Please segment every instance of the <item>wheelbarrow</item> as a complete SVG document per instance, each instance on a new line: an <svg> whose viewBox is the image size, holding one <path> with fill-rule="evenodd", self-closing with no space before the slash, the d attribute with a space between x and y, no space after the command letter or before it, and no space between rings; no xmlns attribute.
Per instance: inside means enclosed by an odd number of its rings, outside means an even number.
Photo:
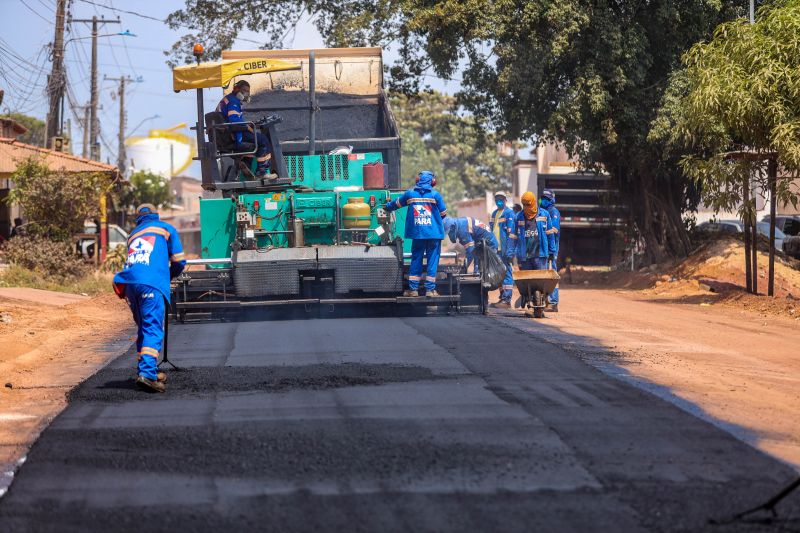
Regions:
<svg viewBox="0 0 800 533"><path fill-rule="evenodd" d="M514 282L520 294L520 304L523 309L532 309L534 318L544 318L547 298L553 291L556 287L560 279L559 273L552 269L545 270L521 270L513 273Z"/></svg>

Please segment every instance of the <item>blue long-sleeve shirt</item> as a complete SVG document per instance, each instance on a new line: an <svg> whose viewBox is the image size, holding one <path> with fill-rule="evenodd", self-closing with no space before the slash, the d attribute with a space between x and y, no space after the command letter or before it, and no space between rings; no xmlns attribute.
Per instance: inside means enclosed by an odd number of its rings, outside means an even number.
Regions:
<svg viewBox="0 0 800 533"><path fill-rule="evenodd" d="M536 258L547 258L550 253L550 242L552 238L552 230L553 226L548 212L540 206L535 216L531 218L526 217L524 210L518 213L516 217L516 231L518 246L516 256L522 260Z"/></svg>
<svg viewBox="0 0 800 533"><path fill-rule="evenodd" d="M498 247L498 243L495 237L482 221L469 217L462 217L455 219L455 233L456 241L464 247L466 252L466 265L468 268L474 259L475 243L482 240L485 241L496 250Z"/></svg>
<svg viewBox="0 0 800 533"><path fill-rule="evenodd" d="M552 224L552 228L549 234L551 238L549 242L550 250L550 254L554 256L558 255L560 243L560 213L554 202L547 198L542 198L542 202L541 206L546 210L550 216Z"/></svg>
<svg viewBox="0 0 800 533"><path fill-rule="evenodd" d="M490 217L490 230L498 241L498 250L502 256L508 258L513 257L517 246L517 236L515 232L515 215L512 209L505 206L495 210Z"/></svg>
<svg viewBox="0 0 800 533"><path fill-rule="evenodd" d="M184 269L186 262L177 230L171 225L159 220L158 214L148 214L137 217L137 225L128 239L128 256L124 269L114 276L114 284L138 284L145 285L157 290L169 301L170 297L170 279L178 275Z"/></svg>
<svg viewBox="0 0 800 533"><path fill-rule="evenodd" d="M391 211L408 206L411 210L406 217L405 238L410 239L441 239L445 237L442 219L446 216L445 202L440 194L434 190L429 179L421 179L414 188L408 190L395 200L388 202L385 206L386 211Z"/></svg>
<svg viewBox="0 0 800 533"><path fill-rule="evenodd" d="M217 112L221 113L227 122L236 123L241 123L245 122L243 116L241 102L232 91L220 101L216 109ZM243 139L243 134L240 130L232 133L237 144L241 144Z"/></svg>

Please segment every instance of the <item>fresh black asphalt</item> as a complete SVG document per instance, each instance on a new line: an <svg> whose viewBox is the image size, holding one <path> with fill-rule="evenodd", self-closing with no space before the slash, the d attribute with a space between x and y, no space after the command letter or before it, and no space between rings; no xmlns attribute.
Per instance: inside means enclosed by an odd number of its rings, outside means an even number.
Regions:
<svg viewBox="0 0 800 533"><path fill-rule="evenodd" d="M328 320L173 324L170 333L170 357L185 370L169 372L167 394L148 394L133 389L134 354L123 355L71 393L69 406L40 437L7 494L0 501L0 531L699 531L797 530L800 526L800 496L789 499L778 522L737 522L723 526L708 523L760 502L794 477L794 471L717 428L641 390L607 376L542 338L547 329L524 331L488 316L332 319Z"/></svg>

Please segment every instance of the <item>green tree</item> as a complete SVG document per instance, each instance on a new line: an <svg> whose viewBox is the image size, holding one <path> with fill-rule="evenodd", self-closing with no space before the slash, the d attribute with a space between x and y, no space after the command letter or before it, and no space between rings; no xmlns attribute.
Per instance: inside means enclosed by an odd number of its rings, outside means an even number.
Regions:
<svg viewBox="0 0 800 533"><path fill-rule="evenodd" d="M462 69L463 81L458 103L510 139L559 140L589 168L607 170L613 177L646 244L649 258L655 261L689 252L690 243L680 213L696 204L691 181L683 175L675 160L669 159L648 138L649 126L655 117L672 70L680 66L680 56L694 43L709 37L719 23L744 14L746 3L740 0L683 0L642 2L638 0L441 0L381 0L365 1L325 0L233 0L225 4L226 13L238 13L236 24L226 23L220 8L205 0L187 0L185 8L170 15L167 22L174 28L187 27L193 32L173 47L172 61L189 61L187 43L202 37L212 57L231 47L238 30L250 29L264 34L264 47L282 48L286 22L311 12L328 46L395 45L400 58L389 70L392 86L410 94L418 92L424 74L431 70L440 77L450 78Z"/></svg>
<svg viewBox="0 0 800 533"><path fill-rule="evenodd" d="M465 197L483 196L486 190L504 189L510 187L511 158L498 155L496 135L488 132L471 116L457 113L455 97L436 92L426 92L411 96L398 93L391 93L390 101L402 138L402 187L412 186L414 176L421 170L433 170L437 175L437 187L442 193L447 203L451 205Z"/></svg>
<svg viewBox="0 0 800 533"><path fill-rule="evenodd" d="M695 180L701 190L704 202L717 210L738 210L743 219L755 223L755 201L749 195L751 175L763 191L771 188L776 201L797 206L799 193L791 187L793 180L800 176L800 75L800 6L800 0L780 0L760 9L755 25L739 19L720 25L710 42L696 44L684 57L685 69L674 76L658 121L658 129L677 152L687 152L680 163L688 175ZM766 172L770 159L780 165L781 174ZM767 175L774 174L772 182Z"/></svg>
<svg viewBox="0 0 800 533"><path fill-rule="evenodd" d="M133 208L142 203L150 203L159 208L168 206L172 200L172 194L169 180L158 175L143 171L139 171L132 174L129 179L131 186L124 201L129 207Z"/></svg>
<svg viewBox="0 0 800 533"><path fill-rule="evenodd" d="M18 140L23 143L30 144L35 146L44 147L46 133L45 122L33 117L19 113L10 113L2 116L2 118L12 119L20 123L28 129L26 133L20 136Z"/></svg>
<svg viewBox="0 0 800 533"><path fill-rule="evenodd" d="M101 191L107 191L112 181L108 175L101 173L80 173L51 170L46 164L35 158L31 157L20 162L12 177L15 186L10 192L7 202L19 204L26 218L28 232L33 235L56 241L65 241L70 239L72 235L83 231L84 221L98 215Z"/></svg>

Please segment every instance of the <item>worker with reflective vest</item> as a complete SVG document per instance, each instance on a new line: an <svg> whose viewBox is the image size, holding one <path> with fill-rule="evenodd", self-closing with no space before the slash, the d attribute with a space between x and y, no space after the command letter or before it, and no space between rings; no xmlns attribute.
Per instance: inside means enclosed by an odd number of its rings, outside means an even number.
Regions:
<svg viewBox="0 0 800 533"><path fill-rule="evenodd" d="M475 256L476 244L483 242L485 245L490 246L496 251L498 247L498 242L495 237L484 223L477 219L470 217L462 217L458 218L450 217L445 217L444 222L445 232L448 236L451 242L460 244L465 248L466 256L466 260L465 264L467 271L474 260L474 274L480 274L480 256Z"/></svg>
<svg viewBox="0 0 800 533"><path fill-rule="evenodd" d="M241 143L256 143L256 155L257 160L256 177L263 177L269 173L272 148L268 137L259 132L254 132L249 125L246 131L236 131L232 133L236 146L236 151L245 151ZM240 80L234 86L233 90L219 102L216 111L222 114L226 121L232 123L244 123L242 104L250 101L250 84L245 80Z"/></svg>
<svg viewBox="0 0 800 533"><path fill-rule="evenodd" d="M552 190L546 189L542 192L540 203L541 207L545 209L550 216L552 227L549 234L551 238L548 243L549 245L549 256L552 268L558 272L558 259L560 243L560 213L556 206L556 198L555 194ZM558 312L559 292L558 284L549 297L549 305L545 311Z"/></svg>
<svg viewBox="0 0 800 533"><path fill-rule="evenodd" d="M515 253L517 236L514 230L514 211L506 205L510 196L504 192L500 191L495 193L495 202L497 207L490 217L490 230L498 243L498 252L506 268L506 275L502 283L499 301L491 305L494 307L509 308L511 304L512 291L514 286L512 261Z"/></svg>
<svg viewBox="0 0 800 533"><path fill-rule="evenodd" d="M550 243L552 239L552 224L549 213L542 207L538 206L534 193L528 191L523 194L521 200L523 210L517 215L516 232L518 243L517 257L519 261L520 270L547 270L547 263L550 252Z"/></svg>
<svg viewBox="0 0 800 533"><path fill-rule="evenodd" d="M412 255L409 271L408 290L404 291L404 297L418 297L418 289L423 277L423 258L427 258L426 273L424 283L426 296L438 296L436 289L436 278L441 247L441 242L444 237L443 219L446 215L446 207L442 196L432 188L436 186L436 176L430 171L422 171L417 176L415 186L404 192L401 196L385 205L385 209L390 212L403 207L408 207L409 211L406 217L405 238L412 239Z"/></svg>
<svg viewBox="0 0 800 533"><path fill-rule="evenodd" d="M128 239L128 254L124 269L115 275L113 282L116 295L126 298L137 327L138 376L136 380L137 386L146 390L164 392L166 376L158 371L157 363L164 339L165 308L170 299L170 280L182 272L186 263L178 233L173 226L160 220L154 205L143 204L137 208L136 226Z"/></svg>

